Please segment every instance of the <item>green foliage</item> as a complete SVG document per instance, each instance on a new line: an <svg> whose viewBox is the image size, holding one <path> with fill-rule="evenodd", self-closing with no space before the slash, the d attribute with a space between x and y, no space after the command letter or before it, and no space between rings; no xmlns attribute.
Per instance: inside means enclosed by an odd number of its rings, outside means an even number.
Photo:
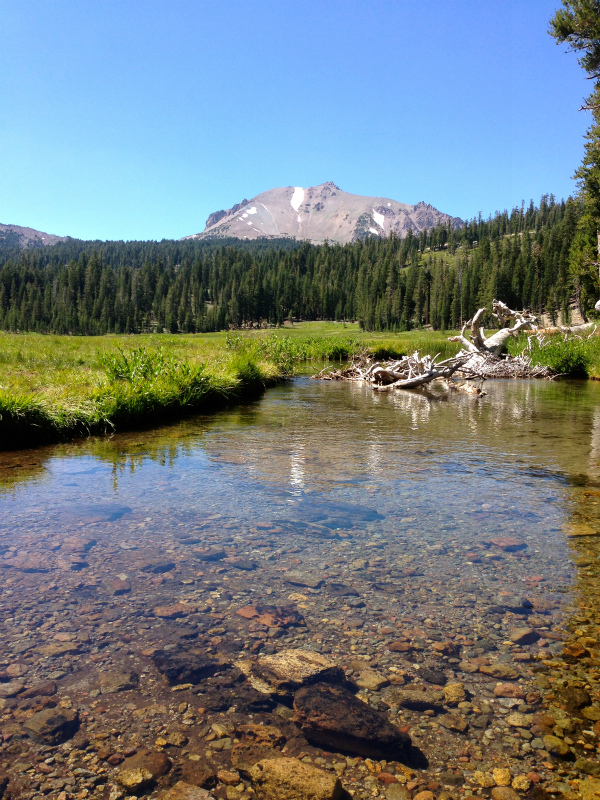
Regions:
<svg viewBox="0 0 600 800"><path fill-rule="evenodd" d="M579 61L583 69L593 76L600 72L600 5L597 0L562 0L562 8L557 9L550 23L549 33L561 44L567 43L570 49L581 54Z"/></svg>
<svg viewBox="0 0 600 800"><path fill-rule="evenodd" d="M243 243L202 245L194 240L181 242L119 242L89 243L72 241L30 251L0 250L0 330L83 335L143 333L191 333L235 329L254 333L257 328L273 327L290 329L303 320L359 321L361 330L400 332L431 325L436 331L459 327L481 305L489 304L495 295L514 307L556 314L567 309L575 280L569 272L569 249L585 206L571 200L563 203L545 195L537 208L532 204L468 222L463 228L440 226L415 236L378 238L370 237L344 246L266 243L251 248ZM346 357L345 344L341 344L337 356L331 351L330 357Z"/></svg>
<svg viewBox="0 0 600 800"><path fill-rule="evenodd" d="M205 411L232 402L257 396L269 385L299 369L303 362L314 362L320 367L324 360L349 358L354 353L364 351L397 354L419 350L434 355L439 352L454 354L458 345L447 342L446 335L429 332L413 332L394 335L359 333L356 326L320 322L295 325L284 332L267 332L190 335L141 335L136 341L142 346L131 348L131 337L56 337L37 334L0 334L0 450L90 434L141 427L196 411Z"/></svg>
<svg viewBox="0 0 600 800"><path fill-rule="evenodd" d="M533 364L547 366L555 373L571 378L585 378L598 375L600 366L600 336L595 335L588 338L571 337L565 338L564 334L555 334L546 338L541 347L536 337L532 337L528 348L527 345L528 337L524 336L509 341L508 352L513 355L522 353L531 357Z"/></svg>
<svg viewBox="0 0 600 800"><path fill-rule="evenodd" d="M0 392L0 449L68 438L72 436L135 428L196 411L221 406L225 403L255 396L280 377L281 373L274 364L255 361L237 353L222 363L213 356L210 370L205 363L182 359L160 347L155 349L143 347L127 350L120 346L95 358L98 369L91 380L88 371L94 358L75 355L68 370L62 365L58 370L38 359L38 376L20 366L34 360L27 351L27 344L35 346L41 339L26 341L11 354L10 348L5 350L5 380L13 386ZM34 384L43 380L45 392L36 397L18 390L23 382Z"/></svg>
<svg viewBox="0 0 600 800"><path fill-rule="evenodd" d="M163 376L172 376L181 371L185 365L177 362L172 354L166 354L164 348L160 347L154 351L149 350L143 346L129 351L119 348L117 353L101 354L101 362L110 380L125 380L131 383L138 383L142 381L151 381Z"/></svg>
<svg viewBox="0 0 600 800"><path fill-rule="evenodd" d="M18 436L21 431L29 427L54 428L54 421L51 415L35 397L25 394L14 394L4 391L0 391L0 428L4 431L10 431L12 435Z"/></svg>
<svg viewBox="0 0 600 800"><path fill-rule="evenodd" d="M570 251L570 271L577 301L583 314L594 304L600 290L599 270L600 266L600 3L596 0L562 0L562 7L557 10L551 20L549 32L559 44L567 44L569 49L580 54L579 62L588 75L588 79L594 81L593 90L584 107L592 113L592 123L585 135L585 148L583 161L575 174L579 187L583 210Z"/></svg>

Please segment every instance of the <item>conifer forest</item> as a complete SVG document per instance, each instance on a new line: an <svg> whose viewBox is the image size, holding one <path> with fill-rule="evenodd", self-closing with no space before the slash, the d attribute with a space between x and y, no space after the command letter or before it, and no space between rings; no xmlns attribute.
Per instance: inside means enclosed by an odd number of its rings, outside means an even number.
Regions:
<svg viewBox="0 0 600 800"><path fill-rule="evenodd" d="M436 331L456 328L479 308L499 296L512 307L525 308L554 320L567 321L576 306L584 316L596 301L596 271L573 261L572 250L585 211L583 201L544 196L539 203L471 220L458 230L442 226L401 238L371 236L347 245L316 245L288 240L244 242L237 240L192 240L152 242L85 242L73 239L48 247L21 251L0 242L0 329L62 334L93 334L154 332L185 333L280 324L287 320L358 320L365 330L402 331L429 325Z"/></svg>

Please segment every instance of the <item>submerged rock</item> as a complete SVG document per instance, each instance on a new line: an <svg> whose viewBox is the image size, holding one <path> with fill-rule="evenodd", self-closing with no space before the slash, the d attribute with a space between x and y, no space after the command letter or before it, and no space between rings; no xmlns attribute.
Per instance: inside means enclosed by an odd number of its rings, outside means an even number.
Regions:
<svg viewBox="0 0 600 800"><path fill-rule="evenodd" d="M396 689L392 693L393 700L403 707L409 709L417 711L431 711L442 712L445 701L444 692L424 687L417 687L413 689Z"/></svg>
<svg viewBox="0 0 600 800"><path fill-rule="evenodd" d="M142 767L134 767L136 768L126 769L120 772L118 776L119 783L127 790L131 792L136 792L149 786L154 782L152 775L148 770Z"/></svg>
<svg viewBox="0 0 600 800"><path fill-rule="evenodd" d="M168 773L171 768L171 760L162 752L142 749L122 763L118 776L119 782L126 788L133 790L140 789L152 784L159 778Z"/></svg>
<svg viewBox="0 0 600 800"><path fill-rule="evenodd" d="M308 650L285 650L276 654L260 658L252 665L250 678L252 682L252 675L260 681L255 685L258 690L284 695L290 695L303 686L319 682L326 683L342 684L345 680L345 675L343 669L332 661L321 654Z"/></svg>
<svg viewBox="0 0 600 800"><path fill-rule="evenodd" d="M79 717L77 712L72 710L52 708L47 708L37 713L24 723L24 727L31 738L38 743L54 746L70 739L77 731L79 727Z"/></svg>
<svg viewBox="0 0 600 800"><path fill-rule="evenodd" d="M571 753L569 746L564 740L553 735L545 735L543 738L544 747L550 754L562 758L570 757Z"/></svg>
<svg viewBox="0 0 600 800"><path fill-rule="evenodd" d="M299 689L294 698L294 719L309 742L330 749L343 751L374 758L396 758L411 745L411 738L390 724L383 714L355 697L349 690L342 687L320 683Z"/></svg>
<svg viewBox="0 0 600 800"><path fill-rule="evenodd" d="M163 792L158 796L158 800L212 800L212 795L206 790L188 783L179 780L173 787Z"/></svg>
<svg viewBox="0 0 600 800"><path fill-rule="evenodd" d="M251 771L255 764L265 759L283 758L279 751L266 744L261 744L246 740L234 745L231 750L231 765L246 777L249 777Z"/></svg>
<svg viewBox="0 0 600 800"><path fill-rule="evenodd" d="M102 676L100 682L100 689L102 694L110 694L137 688L139 681L138 675L133 670L121 672L119 671L109 672Z"/></svg>
<svg viewBox="0 0 600 800"><path fill-rule="evenodd" d="M326 800L337 800L342 797L343 791L340 781L336 776L293 758L262 759L250 769L250 775L255 792L261 800Z"/></svg>
<svg viewBox="0 0 600 800"><path fill-rule="evenodd" d="M520 628L515 628L509 631L509 638L514 644L525 645L533 644L541 638L537 632L531 628L525 627Z"/></svg>
<svg viewBox="0 0 600 800"><path fill-rule="evenodd" d="M571 685L570 686L564 687L556 691L556 695L557 701L568 709L577 710L589 705L591 702L591 698L588 692L583 687Z"/></svg>
<svg viewBox="0 0 600 800"><path fill-rule="evenodd" d="M187 651L171 652L160 650L154 653L153 658L157 670L164 675L170 685L175 685L187 683L195 684L229 666L196 651Z"/></svg>

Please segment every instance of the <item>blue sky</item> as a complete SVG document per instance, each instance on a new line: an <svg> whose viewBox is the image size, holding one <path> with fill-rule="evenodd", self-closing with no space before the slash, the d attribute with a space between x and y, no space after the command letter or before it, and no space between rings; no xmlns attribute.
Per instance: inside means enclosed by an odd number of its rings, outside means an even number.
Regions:
<svg viewBox="0 0 600 800"><path fill-rule="evenodd" d="M567 54L547 34L548 21L560 0L410 0L302 0L7 0L0 0L0 222L25 225L56 234L99 239L173 239L202 230L208 214L276 186L314 185L331 180L348 192L389 197L409 204L424 200L445 212L466 218L513 206L548 193L564 198L575 190L572 175L581 158L588 117L578 110L589 86L573 54Z"/></svg>

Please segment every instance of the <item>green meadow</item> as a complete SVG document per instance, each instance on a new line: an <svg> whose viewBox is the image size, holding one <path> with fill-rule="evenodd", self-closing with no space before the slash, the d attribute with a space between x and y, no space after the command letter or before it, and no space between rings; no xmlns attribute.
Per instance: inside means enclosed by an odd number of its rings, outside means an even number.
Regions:
<svg viewBox="0 0 600 800"><path fill-rule="evenodd" d="M395 335L363 333L355 323L300 323L281 329L182 335L154 335L82 337L0 333L0 449L17 448L91 434L101 434L141 427L200 411L206 411L256 397L268 387L300 370L320 369L327 361L345 361L356 353L367 351L384 358L417 350L447 356L457 353L458 345L447 342L447 335L420 331Z"/></svg>

